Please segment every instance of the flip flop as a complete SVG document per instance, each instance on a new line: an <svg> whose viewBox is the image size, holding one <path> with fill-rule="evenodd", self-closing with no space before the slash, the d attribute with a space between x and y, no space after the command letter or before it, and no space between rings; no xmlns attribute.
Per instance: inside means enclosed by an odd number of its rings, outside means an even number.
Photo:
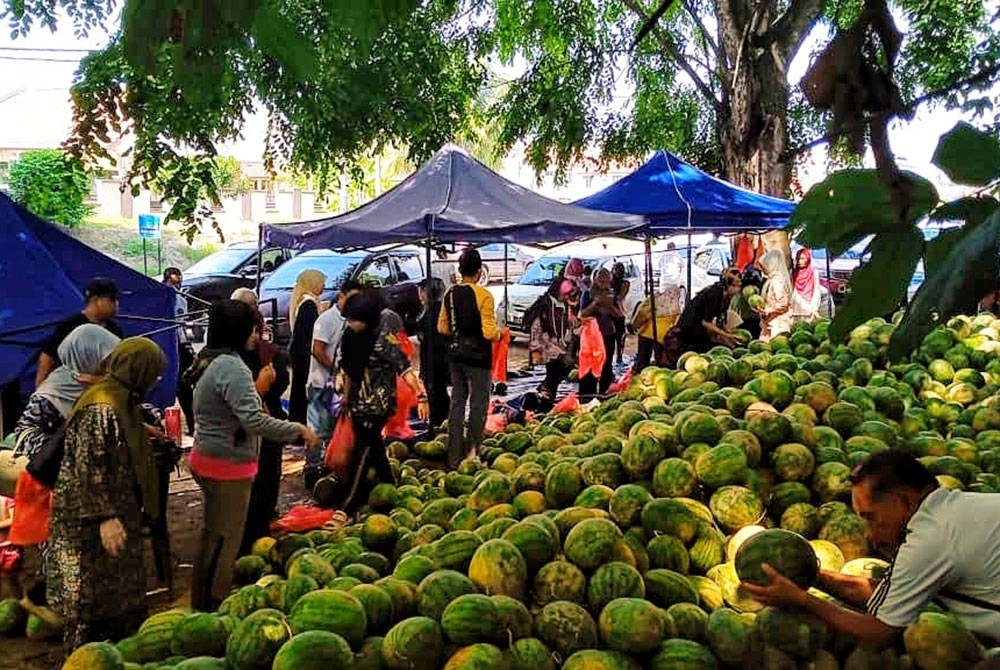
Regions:
<svg viewBox="0 0 1000 670"><path fill-rule="evenodd" d="M323 529L329 531L336 531L341 529L350 523L350 517L344 512L339 510L334 512L330 520L324 524Z"/></svg>

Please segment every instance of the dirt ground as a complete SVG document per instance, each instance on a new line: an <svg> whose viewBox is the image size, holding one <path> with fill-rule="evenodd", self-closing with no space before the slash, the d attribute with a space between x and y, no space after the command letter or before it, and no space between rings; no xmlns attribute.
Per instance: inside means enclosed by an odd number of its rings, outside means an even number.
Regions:
<svg viewBox="0 0 1000 670"><path fill-rule="evenodd" d="M188 606L192 568L199 534L201 529L201 493L186 466L186 461L182 460L178 470L171 479L168 518L172 553L174 557L174 594L169 594L157 584L151 559L149 563L149 604L151 613L177 606ZM63 657L60 640L46 642L30 641L24 638L4 638L0 644L0 670L51 670L60 666ZM302 452L291 446L285 451L278 513L282 513L293 505L308 499L300 474L303 464ZM527 362L527 352L523 342L519 341L511 345L507 368L514 370L524 367ZM631 346L626 346L626 354L634 353L634 338L630 338ZM8 597L10 593L4 592L2 597ZM184 446L190 447L189 440Z"/></svg>

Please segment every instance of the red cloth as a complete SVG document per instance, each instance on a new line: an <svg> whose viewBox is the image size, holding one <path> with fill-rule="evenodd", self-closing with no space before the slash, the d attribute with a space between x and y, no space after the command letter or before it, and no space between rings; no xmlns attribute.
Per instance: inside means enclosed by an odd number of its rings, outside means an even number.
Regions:
<svg viewBox="0 0 1000 670"><path fill-rule="evenodd" d="M794 291L802 296L807 303L812 300L815 288L815 274L812 268L812 261L811 252L807 249L801 249L797 254L796 259L804 256L805 262L802 267L796 267L793 276Z"/></svg>
<svg viewBox="0 0 1000 670"><path fill-rule="evenodd" d="M309 505L295 505L285 515L271 524L272 531L279 533L300 533L322 528L333 516L334 510L321 508Z"/></svg>
<svg viewBox="0 0 1000 670"><path fill-rule="evenodd" d="M51 491L43 484L30 475L27 471L22 471L18 476L15 495L14 516L8 539L13 545L26 546L40 544L49 538L49 522L51 507Z"/></svg>
<svg viewBox="0 0 1000 670"><path fill-rule="evenodd" d="M505 383L508 381L507 376L507 361L510 338L510 329L505 327L502 332L500 340L492 343L492 381Z"/></svg>
<svg viewBox="0 0 1000 670"><path fill-rule="evenodd" d="M736 245L735 266L742 271L749 265L753 263L755 259L755 252L753 242L749 235L743 234L738 239Z"/></svg>
<svg viewBox="0 0 1000 670"><path fill-rule="evenodd" d="M256 460L245 462L236 462L204 454L193 450L189 457L189 467L192 473L204 478L219 481L236 481L252 479L258 474L258 464Z"/></svg>

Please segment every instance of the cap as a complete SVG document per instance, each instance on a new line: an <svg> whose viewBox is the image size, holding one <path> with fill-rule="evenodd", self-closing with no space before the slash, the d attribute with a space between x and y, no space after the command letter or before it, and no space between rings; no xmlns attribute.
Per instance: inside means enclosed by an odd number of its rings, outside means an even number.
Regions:
<svg viewBox="0 0 1000 670"><path fill-rule="evenodd" d="M97 277L90 280L86 286L84 293L85 300L103 297L117 299L119 294L117 285L112 279L101 277Z"/></svg>

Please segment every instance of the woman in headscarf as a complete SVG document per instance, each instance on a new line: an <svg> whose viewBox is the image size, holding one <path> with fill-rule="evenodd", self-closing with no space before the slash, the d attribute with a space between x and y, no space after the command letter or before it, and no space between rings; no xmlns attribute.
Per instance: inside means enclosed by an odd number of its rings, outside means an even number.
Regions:
<svg viewBox="0 0 1000 670"><path fill-rule="evenodd" d="M58 351L62 365L52 372L30 397L26 408L14 428L16 456L30 459L44 450L52 441L60 438L66 421L74 404L87 388L100 374L104 361L121 340L102 326L95 324L85 324L74 329L60 344Z"/></svg>
<svg viewBox="0 0 1000 670"><path fill-rule="evenodd" d="M210 313L206 348L199 353L192 368L185 373L186 381L194 387L195 440L188 465L204 495L204 522L192 580L192 607L211 612L229 592L232 582L232 570L242 539L253 480L258 472L260 436L282 445L301 437L311 449L320 446L315 433L304 425L274 418L264 411L258 390L241 353L256 346L258 338L256 313L248 304L226 299L214 304Z"/></svg>
<svg viewBox="0 0 1000 670"><path fill-rule="evenodd" d="M306 423L308 406L307 388L309 371L312 353L313 329L320 312L319 300L324 290L326 278L322 272L309 269L298 274L289 305L289 319L292 335L289 351L292 370L288 412L290 420L300 423Z"/></svg>
<svg viewBox="0 0 1000 670"><path fill-rule="evenodd" d="M590 288L589 280L584 262L579 258L572 258L567 263L563 271L563 278L569 280L574 283L578 291L581 295Z"/></svg>
<svg viewBox="0 0 1000 670"><path fill-rule="evenodd" d="M398 334L404 329L399 315L385 307L377 290L366 289L348 298L342 313L348 325L341 342L340 365L345 410L351 420L355 439L348 469L350 480L340 511L335 516L334 525L343 525L364 504L373 485L368 476L368 468L374 468L377 481L391 484L395 479L388 460L382 435L383 426L396 409L396 375L400 376L417 393L419 417L424 420L429 418L428 400L417 375L399 343ZM319 480L318 487L326 480Z"/></svg>
<svg viewBox="0 0 1000 670"><path fill-rule="evenodd" d="M793 286L792 303L792 317L794 321L813 321L819 318L819 310L821 299L819 271L813 266L811 252L803 247L796 255L796 265L792 279Z"/></svg>
<svg viewBox="0 0 1000 670"><path fill-rule="evenodd" d="M161 515L158 471L140 405L166 367L165 355L153 341L143 338L123 339L106 360L106 374L77 400L68 421L65 438L66 447L52 499L49 548L47 559L48 601L63 620L63 637L66 653L87 642L124 638L133 632L146 615L146 575L142 531L142 512L157 520Z"/></svg>
<svg viewBox="0 0 1000 670"><path fill-rule="evenodd" d="M537 392L541 407L546 410L552 406L559 386L576 364L569 352L576 319L569 305L574 299L577 289L571 280L556 277L545 293L537 299L525 313L524 324L530 335L529 348L538 354L546 369L546 375Z"/></svg>
<svg viewBox="0 0 1000 670"><path fill-rule="evenodd" d="M772 249L764 254L760 261L760 265L766 279L762 291L764 303L761 313L761 340L768 341L781 334L789 333L792 322L792 286L784 255L778 249Z"/></svg>
<svg viewBox="0 0 1000 670"><path fill-rule="evenodd" d="M248 288L239 288L231 294L231 299L249 305L254 311L256 331L261 335L255 347L237 352L250 370L265 410L270 416L281 419L287 419L287 414L282 406L281 397L289 386L288 357L270 342L263 338L266 327L265 319L259 310L256 292ZM258 471L252 485L240 555L248 554L257 539L268 535L271 521L275 518L280 488L282 453L282 445L262 437L258 460Z"/></svg>

